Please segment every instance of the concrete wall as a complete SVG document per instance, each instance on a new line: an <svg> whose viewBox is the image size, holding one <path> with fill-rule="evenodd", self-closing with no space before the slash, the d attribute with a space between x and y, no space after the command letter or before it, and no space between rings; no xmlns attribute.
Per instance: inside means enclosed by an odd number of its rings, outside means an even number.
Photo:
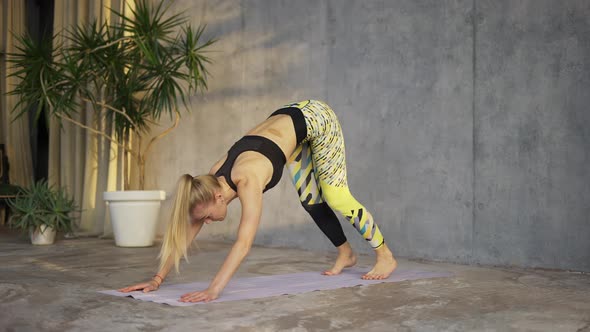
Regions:
<svg viewBox="0 0 590 332"><path fill-rule="evenodd" d="M186 12L194 23L208 23L207 35L221 38L216 47L209 91L192 99L191 113L185 115L179 129L158 144L148 164L148 186L173 191L177 177L184 173L203 174L248 129L285 103L309 98L325 100L335 109L343 126L347 149L349 182L352 193L372 211L388 243L398 256L460 262L569 269L590 271L590 114L587 105L590 101L590 1L558 1L546 0L511 1L447 0L359 1L273 0L211 1L175 0L171 10ZM334 250L300 206L290 180L285 176L279 185L265 195L264 212L256 244ZM240 206L235 202L226 222L208 227L200 237L232 240L239 221ZM346 221L342 222L347 236L357 251L368 253L372 250Z"/></svg>

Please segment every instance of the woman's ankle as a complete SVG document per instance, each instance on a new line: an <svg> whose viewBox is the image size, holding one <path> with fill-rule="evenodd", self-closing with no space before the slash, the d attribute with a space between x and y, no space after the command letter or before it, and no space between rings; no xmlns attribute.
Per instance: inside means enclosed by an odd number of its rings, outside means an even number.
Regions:
<svg viewBox="0 0 590 332"><path fill-rule="evenodd" d="M380 257L389 257L394 258L393 255L393 254L386 244L384 242L382 245L374 250L377 256Z"/></svg>
<svg viewBox="0 0 590 332"><path fill-rule="evenodd" d="M349 242L348 241L339 246L337 248L339 254L352 254L353 252L352 248Z"/></svg>

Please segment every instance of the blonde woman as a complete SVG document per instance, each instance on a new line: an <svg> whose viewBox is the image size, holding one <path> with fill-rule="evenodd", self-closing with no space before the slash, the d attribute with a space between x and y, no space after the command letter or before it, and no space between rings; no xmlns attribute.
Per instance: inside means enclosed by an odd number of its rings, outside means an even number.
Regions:
<svg viewBox="0 0 590 332"><path fill-rule="evenodd" d="M374 249L376 254L376 265L362 279L385 279L395 270L397 263L370 213L350 193L347 183L343 135L336 115L324 102L309 100L288 105L273 113L269 118L251 130L231 147L227 154L212 167L208 175L193 176L185 174L179 180L171 217L160 252L160 264L158 273L149 281L118 290L124 292L139 290L146 292L157 290L173 266L177 272L181 257L187 258L187 248L204 225L225 220L228 204L236 198L240 200L242 208L241 218L236 240L223 264L207 289L184 294L179 301L186 302L208 302L218 297L250 250L258 227L262 210L262 194L276 185L280 179L285 165L298 192L301 203L322 231L338 250L338 256L333 266L322 274L329 276L339 274L344 268L353 266L356 262L356 256L346 238L334 210L338 211L352 224Z"/></svg>

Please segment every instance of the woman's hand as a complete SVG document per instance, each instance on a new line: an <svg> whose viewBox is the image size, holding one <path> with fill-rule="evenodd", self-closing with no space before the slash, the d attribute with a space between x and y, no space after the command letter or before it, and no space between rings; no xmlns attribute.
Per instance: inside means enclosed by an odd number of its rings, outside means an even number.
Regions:
<svg viewBox="0 0 590 332"><path fill-rule="evenodd" d="M179 301L182 302L208 302L217 299L219 296L219 292L214 291L210 289L205 290L193 292L182 295Z"/></svg>
<svg viewBox="0 0 590 332"><path fill-rule="evenodd" d="M158 289L160 284L155 280L153 278L152 280L123 288L117 290L120 292L124 292L125 293L133 291L141 290L145 293L152 291L154 291Z"/></svg>

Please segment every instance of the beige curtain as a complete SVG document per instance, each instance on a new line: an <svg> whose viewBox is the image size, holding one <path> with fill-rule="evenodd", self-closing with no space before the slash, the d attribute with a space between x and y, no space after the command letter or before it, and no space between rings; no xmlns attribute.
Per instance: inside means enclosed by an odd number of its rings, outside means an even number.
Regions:
<svg viewBox="0 0 590 332"><path fill-rule="evenodd" d="M102 198L103 191L122 190L122 154L119 148L111 142L70 123L62 122L63 130L56 120L52 119L50 126L49 170L49 181L58 185L67 187L83 210L76 235L93 235L112 236L111 226L107 216L105 203ZM109 7L123 13L126 8L125 0L55 0L54 34L69 28L73 25L88 23L95 19L100 22L118 19L117 15L111 15ZM87 125L103 130L108 133L112 132L112 128L95 114L91 107L87 106L85 111L79 113L75 120ZM65 45L68 40L61 40Z"/></svg>
<svg viewBox="0 0 590 332"><path fill-rule="evenodd" d="M29 132L29 118L24 116L13 122L12 111L18 100L16 96L6 96L6 92L12 90L12 86L16 85L16 78L12 77L7 77L12 71L10 64L6 65L6 58L3 54L0 64L0 143L5 143L10 166L9 174L11 183L23 186L27 186L31 184L33 180L33 171L31 150ZM20 35L24 33L26 28L25 21L25 1L2 0L0 11L0 29L1 51L8 53L16 52L14 35Z"/></svg>

